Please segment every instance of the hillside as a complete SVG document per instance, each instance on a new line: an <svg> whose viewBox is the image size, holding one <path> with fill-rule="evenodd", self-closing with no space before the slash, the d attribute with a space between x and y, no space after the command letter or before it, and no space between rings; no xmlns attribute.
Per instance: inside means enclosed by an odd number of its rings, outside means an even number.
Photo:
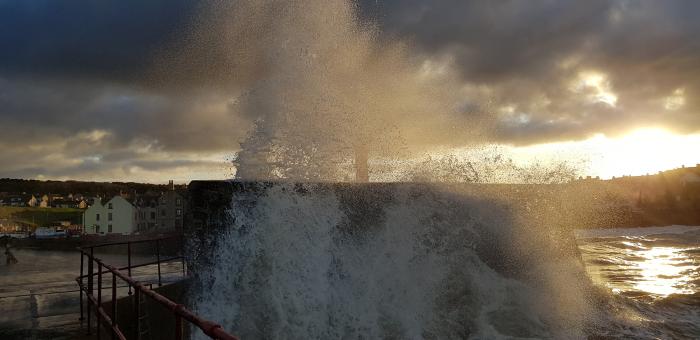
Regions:
<svg viewBox="0 0 700 340"><path fill-rule="evenodd" d="M125 182L93 182L71 181L48 181L17 179L4 178L0 180L0 192L17 194L22 193L39 193L43 194L47 193L62 194L81 194L85 196L98 195L108 196L118 194L122 192L131 193L144 193L150 191L164 191L169 189L169 186L165 184L156 184ZM178 188L183 188L186 186L175 186Z"/></svg>
<svg viewBox="0 0 700 340"><path fill-rule="evenodd" d="M6 220L18 222L35 227L45 227L61 221L71 221L72 224L80 224L82 220L82 209L54 208L49 209L45 208L17 207L0 207L0 220Z"/></svg>

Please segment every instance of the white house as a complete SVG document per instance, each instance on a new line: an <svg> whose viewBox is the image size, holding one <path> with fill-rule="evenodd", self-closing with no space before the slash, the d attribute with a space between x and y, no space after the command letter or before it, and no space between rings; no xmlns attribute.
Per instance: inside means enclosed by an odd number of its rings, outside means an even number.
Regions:
<svg viewBox="0 0 700 340"><path fill-rule="evenodd" d="M39 202L37 198L33 195L32 194L30 201L29 199L28 206L31 207L35 207L37 206Z"/></svg>
<svg viewBox="0 0 700 340"><path fill-rule="evenodd" d="M99 198L95 198L93 204L84 211L83 216L83 226L84 233L91 234L97 234L106 229L100 227L102 227L104 220L104 208Z"/></svg>
<svg viewBox="0 0 700 340"><path fill-rule="evenodd" d="M97 198L94 204L84 211L83 218L84 232L88 234L131 234L137 230L136 215L136 208L128 201L120 196L115 196L104 204Z"/></svg>
<svg viewBox="0 0 700 340"><path fill-rule="evenodd" d="M49 198L47 195L43 195L41 200L39 204L39 207L44 208L46 208L50 207Z"/></svg>

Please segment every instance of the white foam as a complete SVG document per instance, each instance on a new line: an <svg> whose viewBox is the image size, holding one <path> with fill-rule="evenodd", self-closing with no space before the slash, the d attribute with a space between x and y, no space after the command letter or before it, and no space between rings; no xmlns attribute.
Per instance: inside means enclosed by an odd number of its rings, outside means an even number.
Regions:
<svg viewBox="0 0 700 340"><path fill-rule="evenodd" d="M195 311L206 318L219 321L230 331L246 339L279 339L394 338L411 339L434 338L485 338L544 337L581 332L578 326L570 323L545 283L540 287L503 276L484 263L475 249L487 245L483 228L509 228L507 222L482 213L495 207L456 204L445 197L402 190L397 191L390 202L379 202L378 211L364 205L371 202L362 201L356 206L347 206L331 191L307 184L303 193L296 192L294 185L278 184L269 189L253 203L234 203L231 226L216 250L215 265L200 276L202 286L195 296ZM532 265L531 271L549 270L543 265ZM361 216L352 218L347 215L360 212ZM566 290L576 294L573 285Z"/></svg>

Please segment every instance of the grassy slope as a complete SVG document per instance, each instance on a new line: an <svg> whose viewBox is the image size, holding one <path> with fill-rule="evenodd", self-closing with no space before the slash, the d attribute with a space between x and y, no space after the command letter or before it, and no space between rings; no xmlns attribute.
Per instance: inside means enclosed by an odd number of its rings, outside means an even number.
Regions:
<svg viewBox="0 0 700 340"><path fill-rule="evenodd" d="M40 227L49 226L52 222L65 221L70 221L75 224L81 223L82 219L82 209L62 208L42 208L20 207L0 207L0 219L9 219L19 221Z"/></svg>

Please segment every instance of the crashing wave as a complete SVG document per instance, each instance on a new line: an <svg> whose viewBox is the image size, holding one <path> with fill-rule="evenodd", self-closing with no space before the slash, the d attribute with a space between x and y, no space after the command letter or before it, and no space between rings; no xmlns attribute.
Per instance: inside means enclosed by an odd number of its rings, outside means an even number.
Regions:
<svg viewBox="0 0 700 340"><path fill-rule="evenodd" d="M559 338L581 338L600 321L594 290L584 271L571 236L537 223L516 200L484 191L476 192L468 186L428 184L313 184L255 183L244 186L239 184L242 189L235 192L227 226L210 247L200 247L197 256L209 259L196 270L196 293L192 300L199 315L223 322L226 329L246 339L351 338L417 339Z"/></svg>

